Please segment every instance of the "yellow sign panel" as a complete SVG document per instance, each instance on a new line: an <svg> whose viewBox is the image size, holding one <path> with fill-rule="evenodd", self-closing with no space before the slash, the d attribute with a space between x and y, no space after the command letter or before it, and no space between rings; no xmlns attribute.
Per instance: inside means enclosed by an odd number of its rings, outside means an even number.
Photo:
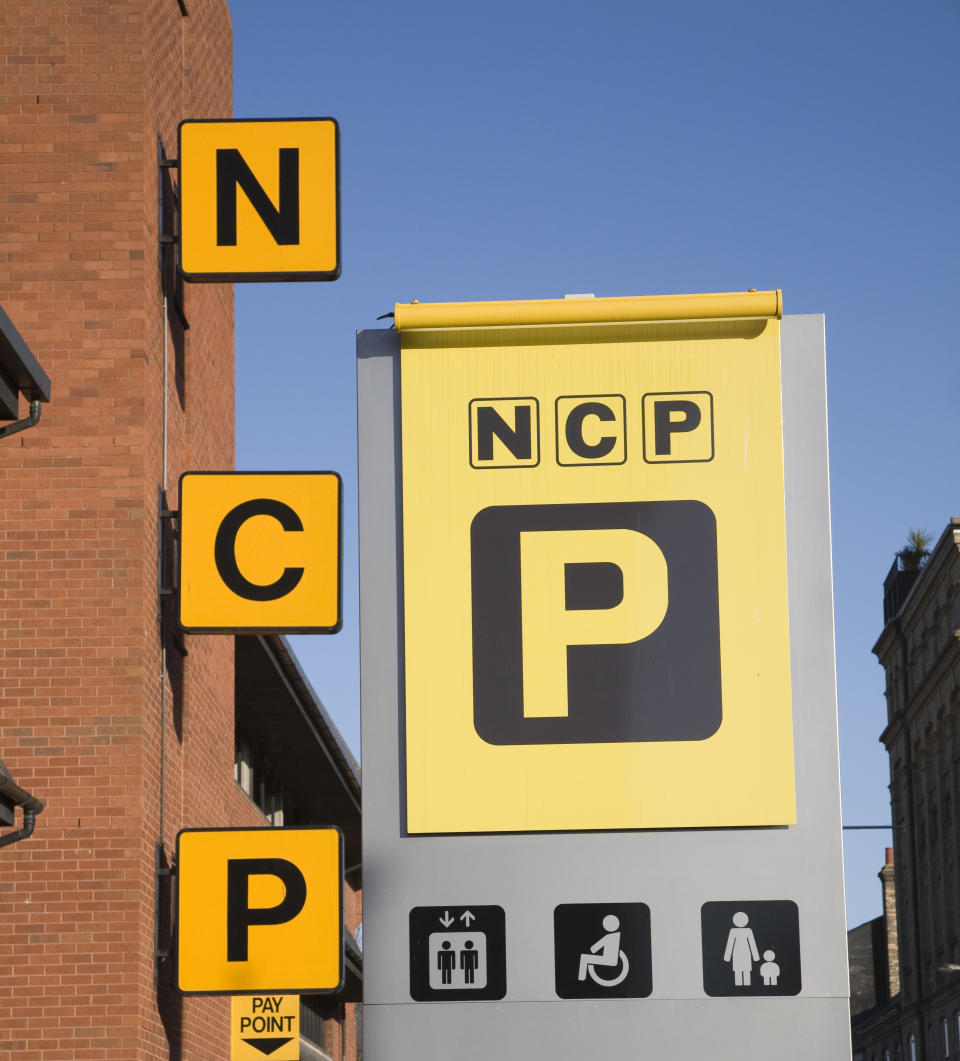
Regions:
<svg viewBox="0 0 960 1061"><path fill-rule="evenodd" d="M178 893L177 968L179 990L187 994L320 993L338 991L342 981L342 837L338 828L205 829L181 831L177 839L177 889Z"/></svg>
<svg viewBox="0 0 960 1061"><path fill-rule="evenodd" d="M409 326L398 312L401 352L406 803L410 833L781 825L795 822L780 396L779 319L771 318L684 321L626 320L621 305L608 308L614 324L597 323L611 299L589 301L590 323L544 324L534 303L519 304L535 325L511 327L508 304L496 304L498 327L470 324L471 307L458 307L444 326L445 307L411 306Z"/></svg>
<svg viewBox="0 0 960 1061"><path fill-rule="evenodd" d="M339 195L339 129L333 118L288 120L198 120L181 122L179 135L180 267L185 279L195 281L296 280L335 280L340 273Z"/></svg>
<svg viewBox="0 0 960 1061"><path fill-rule="evenodd" d="M197 473L185 473L180 479L180 623L188 632L267 631L335 633L341 626L341 480L335 472L274 473Z"/></svg>
<svg viewBox="0 0 960 1061"><path fill-rule="evenodd" d="M253 995L249 996L233 996L231 1000L231 1061L262 1061L267 1056L273 1061L300 1061L300 995Z"/></svg>

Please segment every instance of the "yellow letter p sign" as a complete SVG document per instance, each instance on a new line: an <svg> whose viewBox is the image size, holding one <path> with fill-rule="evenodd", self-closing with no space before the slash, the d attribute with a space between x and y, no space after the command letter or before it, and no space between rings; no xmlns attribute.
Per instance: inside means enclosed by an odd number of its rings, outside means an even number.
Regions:
<svg viewBox="0 0 960 1061"><path fill-rule="evenodd" d="M177 977L179 989L186 994L212 994L302 992L319 993L337 991L342 981L342 834L334 827L312 828L198 829L181 831L177 839Z"/></svg>

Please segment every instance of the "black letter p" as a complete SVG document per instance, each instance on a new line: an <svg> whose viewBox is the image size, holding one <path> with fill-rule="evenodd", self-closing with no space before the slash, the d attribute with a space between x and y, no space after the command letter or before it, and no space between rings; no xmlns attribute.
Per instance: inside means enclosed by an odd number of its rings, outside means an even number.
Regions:
<svg viewBox="0 0 960 1061"><path fill-rule="evenodd" d="M302 909L306 900L306 881L298 867L285 859L274 858L230 859L227 864L227 961L248 961L248 928L253 925L279 925L293 920ZM276 906L251 908L249 904L249 878L258 875L275 876L285 887L284 899Z"/></svg>

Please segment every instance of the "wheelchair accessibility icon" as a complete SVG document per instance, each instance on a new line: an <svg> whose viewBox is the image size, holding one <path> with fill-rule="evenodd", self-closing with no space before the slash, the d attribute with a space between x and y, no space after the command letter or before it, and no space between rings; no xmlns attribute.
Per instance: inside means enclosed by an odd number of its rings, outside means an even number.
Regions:
<svg viewBox="0 0 960 1061"><path fill-rule="evenodd" d="M645 903L612 901L599 903L563 903L554 908L554 930L555 987L558 997L570 999L637 998L650 996L652 989L650 909Z"/></svg>
<svg viewBox="0 0 960 1061"><path fill-rule="evenodd" d="M594 982L602 987L614 988L625 980L629 972L629 960L620 946L621 935L619 918L612 914L607 914L603 919L602 924L607 933L592 945L589 952L580 954L578 981L585 981L588 975ZM612 971L610 976L601 976L597 967Z"/></svg>

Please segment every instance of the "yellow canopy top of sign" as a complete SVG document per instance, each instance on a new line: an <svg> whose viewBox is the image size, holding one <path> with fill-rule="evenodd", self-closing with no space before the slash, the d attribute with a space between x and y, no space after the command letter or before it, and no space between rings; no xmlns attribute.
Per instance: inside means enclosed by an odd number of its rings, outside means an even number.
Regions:
<svg viewBox="0 0 960 1061"><path fill-rule="evenodd" d="M398 330L538 325L619 323L758 318L782 318L782 291L771 291L593 298L585 297L537 300L461 303L412 303L395 305L395 325Z"/></svg>

